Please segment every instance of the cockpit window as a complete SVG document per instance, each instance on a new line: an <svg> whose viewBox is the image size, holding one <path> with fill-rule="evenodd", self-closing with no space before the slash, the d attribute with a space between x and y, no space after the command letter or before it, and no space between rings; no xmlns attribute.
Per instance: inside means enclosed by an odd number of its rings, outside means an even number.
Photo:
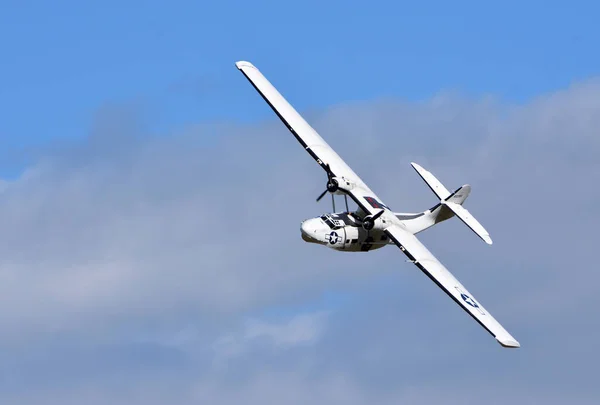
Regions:
<svg viewBox="0 0 600 405"><path fill-rule="evenodd" d="M342 227L344 225L340 225L338 221L336 221L334 222L331 218L331 217L324 215L325 216L321 216L321 218L330 228L331 229L337 229Z"/></svg>

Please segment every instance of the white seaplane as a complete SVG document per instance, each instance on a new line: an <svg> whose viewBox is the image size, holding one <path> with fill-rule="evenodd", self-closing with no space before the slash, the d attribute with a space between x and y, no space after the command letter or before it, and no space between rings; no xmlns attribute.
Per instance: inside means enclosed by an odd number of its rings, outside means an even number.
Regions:
<svg viewBox="0 0 600 405"><path fill-rule="evenodd" d="M334 195L343 195L346 203L346 212L332 213L304 221L301 225L302 238L307 242L321 244L339 251L354 252L366 252L392 244L396 245L408 258L413 263L496 339L504 348L519 348L520 344L468 291L435 257L417 238L416 234L452 217L456 216L490 246L492 241L487 231L462 205L470 193L470 185L464 185L452 193L431 173L415 163L410 163L440 201L435 206L424 212L411 214L394 212L377 196L286 100L278 91L252 63L245 61L238 61L235 66L240 70L309 154L327 173L326 190L318 197L317 202L327 193L331 193L335 211ZM359 208L354 212L349 212L347 197L351 198Z"/></svg>

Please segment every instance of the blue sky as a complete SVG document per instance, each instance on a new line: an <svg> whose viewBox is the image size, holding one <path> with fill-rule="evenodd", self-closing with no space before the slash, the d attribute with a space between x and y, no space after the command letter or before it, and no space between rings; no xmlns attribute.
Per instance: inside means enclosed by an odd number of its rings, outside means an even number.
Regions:
<svg viewBox="0 0 600 405"><path fill-rule="evenodd" d="M285 404L443 403L597 403L600 393L595 381L600 321L589 312L599 305L594 249L600 219L592 202L600 198L594 185L600 175L600 57L597 52L599 6L595 2L507 1L500 6L474 2L380 2L375 6L354 2L160 2L21 2L5 0L0 7L0 175L4 180L0 204L0 403L13 404L261 404L268 400ZM466 205L490 232L495 244L487 247L456 220L420 235L427 246L523 345L521 350L505 351L394 248L350 256L301 241L299 222L329 209L328 202L314 203L324 184L323 175L234 66L239 58L252 61L310 121L387 204L397 211L416 211L434 205L433 195L407 164L416 160L452 188L468 182L474 189ZM568 213L555 222L557 208Z"/></svg>
<svg viewBox="0 0 600 405"><path fill-rule="evenodd" d="M340 1L289 3L258 1L252 3L179 1L106 1L90 3L63 0L56 2L4 0L0 15L0 50L3 62L0 66L0 108L3 112L0 130L4 162L0 166L8 176L24 164L14 152L57 138L86 137L96 110L107 104L129 104L143 108L149 127L159 132L200 120L254 120L270 117L264 107L240 97L239 80L231 66L237 59L249 59L268 72L273 81L287 84L291 99L300 109L317 108L348 101L392 97L421 100L441 91L456 91L474 96L489 94L505 99L522 101L593 75L600 69L600 57L595 50L600 31L595 19L600 7L594 1L507 1L495 6L474 1L416 3L387 1L369 7L363 2Z"/></svg>

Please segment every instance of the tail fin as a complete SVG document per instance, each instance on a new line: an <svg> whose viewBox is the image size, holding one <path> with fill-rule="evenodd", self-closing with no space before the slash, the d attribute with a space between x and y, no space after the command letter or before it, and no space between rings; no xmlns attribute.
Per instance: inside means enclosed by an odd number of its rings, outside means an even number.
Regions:
<svg viewBox="0 0 600 405"><path fill-rule="evenodd" d="M438 204L430 210L426 211L423 215L429 217L431 224L427 227L450 218L455 215L466 225L483 240L488 244L492 245L492 239L487 231L462 205L470 193L471 189L470 185L464 185L451 193L446 188L433 174L426 170L416 163L411 162L412 166L440 200ZM427 228L419 229L420 231Z"/></svg>

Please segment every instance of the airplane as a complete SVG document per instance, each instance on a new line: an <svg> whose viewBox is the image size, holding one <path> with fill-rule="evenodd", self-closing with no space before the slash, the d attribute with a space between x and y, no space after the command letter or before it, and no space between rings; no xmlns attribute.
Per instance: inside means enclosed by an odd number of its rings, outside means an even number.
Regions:
<svg viewBox="0 0 600 405"><path fill-rule="evenodd" d="M487 244L492 245L492 240L486 230L463 205L471 190L470 185L464 185L451 193L432 173L412 161L412 166L437 197L438 202L430 209L417 213L400 213L392 211L361 179L288 102L262 73L249 61L237 61L236 66L257 91L312 158L325 170L327 177L326 188L316 200L321 200L328 192L332 195L333 212L301 222L301 236L304 241L322 245L342 252L367 252L389 245L395 245L408 257L408 261L413 263L477 322L494 337L501 346L507 348L519 348L520 344L473 296L419 240L415 235L439 223L456 216ZM344 196L346 211L335 213L335 194ZM348 196L359 207L352 213L348 208Z"/></svg>

